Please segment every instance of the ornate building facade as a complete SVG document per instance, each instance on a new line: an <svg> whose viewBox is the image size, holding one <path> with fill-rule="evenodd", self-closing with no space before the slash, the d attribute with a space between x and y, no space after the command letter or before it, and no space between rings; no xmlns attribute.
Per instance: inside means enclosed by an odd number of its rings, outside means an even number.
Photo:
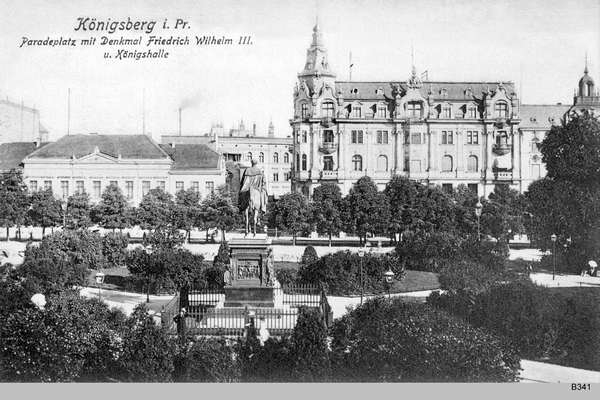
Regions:
<svg viewBox="0 0 600 400"><path fill-rule="evenodd" d="M507 184L523 193L531 182L545 174L537 147L552 124L558 124L568 110L568 106L522 106L512 83L421 81L414 66L408 81L370 82L338 81L330 68L319 25L313 29L313 37L304 68L298 75L298 82L294 91L294 116L290 122L293 133L293 188L311 197L315 187L327 181L338 183L344 196L361 176L370 176L381 190L394 175L402 175L426 184L436 184L448 189L463 183L481 196L487 196L497 184ZM587 79L581 86L587 96L594 91ZM525 124L522 114L526 114L528 120Z"/></svg>

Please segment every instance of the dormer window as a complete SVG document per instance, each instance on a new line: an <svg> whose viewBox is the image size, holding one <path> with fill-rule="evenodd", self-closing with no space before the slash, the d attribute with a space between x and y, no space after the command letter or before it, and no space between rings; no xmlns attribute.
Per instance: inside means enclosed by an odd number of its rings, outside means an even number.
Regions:
<svg viewBox="0 0 600 400"><path fill-rule="evenodd" d="M447 119L451 118L451 107L449 106L443 106L442 111L442 118L446 118Z"/></svg>
<svg viewBox="0 0 600 400"><path fill-rule="evenodd" d="M386 106L384 105L379 105L377 109L377 117L380 118L386 118Z"/></svg>
<svg viewBox="0 0 600 400"><path fill-rule="evenodd" d="M354 105L352 109L352 116L355 118L361 118L361 110L360 106Z"/></svg>
<svg viewBox="0 0 600 400"><path fill-rule="evenodd" d="M325 101L322 105L322 117L329 118L333 118L334 116L334 106L333 102L329 101Z"/></svg>
<svg viewBox="0 0 600 400"><path fill-rule="evenodd" d="M495 103L495 114L496 118L508 118L508 107L507 103L503 101L500 101Z"/></svg>
<svg viewBox="0 0 600 400"><path fill-rule="evenodd" d="M476 119L477 117L477 108L474 106L469 106L468 109L468 118L472 119Z"/></svg>

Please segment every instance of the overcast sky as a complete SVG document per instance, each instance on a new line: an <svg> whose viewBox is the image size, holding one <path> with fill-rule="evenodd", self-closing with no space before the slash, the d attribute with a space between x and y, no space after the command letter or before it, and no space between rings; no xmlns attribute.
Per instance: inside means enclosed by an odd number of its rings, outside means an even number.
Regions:
<svg viewBox="0 0 600 400"><path fill-rule="evenodd" d="M411 72L411 47L414 51L414 63L419 74L427 69L430 80L461 81L513 82L524 104L571 104L574 90L583 73L586 50L590 75L600 84L600 3L596 0L411 0L314 0L292 1L270 0L120 1L0 0L0 98L40 109L42 123L50 132L50 139L55 140L67 133L69 88L71 92L70 133L142 134L145 96L145 130L155 137L179 132L178 107L186 105L182 112L182 134L205 134L213 123L222 123L227 130L243 119L248 129L255 122L260 134L265 135L270 119L274 123L277 137L290 134L289 120L293 115L293 89L299 73L303 68L317 14L329 56L330 66L340 80L348 80L350 51L354 65L352 73L353 80L406 82ZM141 31L76 31L79 18L95 18L99 21L157 21L151 34ZM170 53L167 59L117 60L118 49L145 51L163 49ZM189 46L145 46L149 35L189 38ZM31 39L75 39L77 46L21 46L24 37ZM211 36L233 38L233 45L197 46L195 36ZM99 45L102 35L114 39L143 37L140 46ZM95 46L80 46L80 39L97 37ZM176 19L187 20L189 28L174 30ZM251 36L252 45L238 45L240 36ZM171 29L162 29L166 18ZM104 52L109 52L113 58L104 59Z"/></svg>

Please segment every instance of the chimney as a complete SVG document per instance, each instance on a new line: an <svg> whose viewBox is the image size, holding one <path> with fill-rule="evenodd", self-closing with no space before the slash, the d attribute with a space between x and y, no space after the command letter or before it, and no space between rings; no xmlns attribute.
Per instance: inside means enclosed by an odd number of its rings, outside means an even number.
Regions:
<svg viewBox="0 0 600 400"><path fill-rule="evenodd" d="M253 123L253 136L256 136L256 123Z"/></svg>
<svg viewBox="0 0 600 400"><path fill-rule="evenodd" d="M170 147L173 148L177 147L176 146L175 142L171 142L173 143L170 143Z"/></svg>
<svg viewBox="0 0 600 400"><path fill-rule="evenodd" d="M179 136L181 136L181 114L182 110L183 109L179 108Z"/></svg>
<svg viewBox="0 0 600 400"><path fill-rule="evenodd" d="M35 142L34 140L34 144L36 148L39 148L40 146L40 141L36 140Z"/></svg>

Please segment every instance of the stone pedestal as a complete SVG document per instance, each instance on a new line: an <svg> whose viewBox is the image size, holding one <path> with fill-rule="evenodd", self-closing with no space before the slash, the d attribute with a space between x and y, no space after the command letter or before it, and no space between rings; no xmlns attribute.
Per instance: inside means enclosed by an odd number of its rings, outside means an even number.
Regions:
<svg viewBox="0 0 600 400"><path fill-rule="evenodd" d="M274 307L273 287L267 287L266 266L266 262L272 238L268 238L266 234L257 234L256 236L234 239L229 242L229 246L231 251L230 260L231 285L225 286L225 307Z"/></svg>

